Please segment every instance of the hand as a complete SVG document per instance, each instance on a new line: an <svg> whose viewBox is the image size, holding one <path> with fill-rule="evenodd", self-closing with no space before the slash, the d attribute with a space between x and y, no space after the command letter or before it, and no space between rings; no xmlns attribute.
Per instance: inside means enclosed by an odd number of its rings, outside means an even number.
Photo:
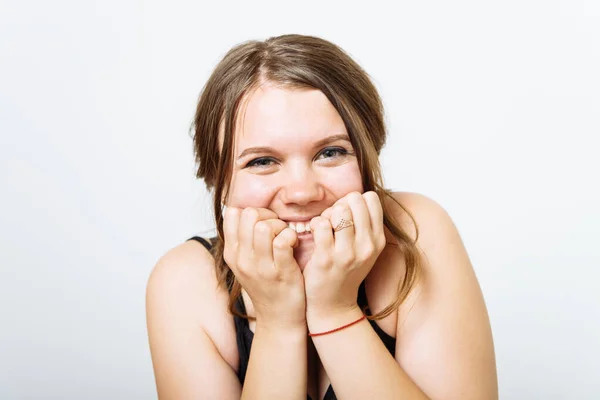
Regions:
<svg viewBox="0 0 600 400"><path fill-rule="evenodd" d="M340 199L318 217L311 219L311 228L315 245L312 256L303 271L307 305L307 319L310 325L312 319L327 318L336 314L342 314L357 308L357 298L358 288L369 272L386 244L383 221L383 212L378 195L371 191L363 194L352 192ZM348 221L353 221L353 225L335 232L333 230L340 222L342 218Z"/></svg>
<svg viewBox="0 0 600 400"><path fill-rule="evenodd" d="M224 222L224 259L251 299L256 313L257 325L288 329L306 326L306 307L303 278L302 273L293 256L293 249L297 241L297 234L283 221L279 220L277 215L269 210L261 208L248 208L242 209L230 207L225 211Z"/></svg>

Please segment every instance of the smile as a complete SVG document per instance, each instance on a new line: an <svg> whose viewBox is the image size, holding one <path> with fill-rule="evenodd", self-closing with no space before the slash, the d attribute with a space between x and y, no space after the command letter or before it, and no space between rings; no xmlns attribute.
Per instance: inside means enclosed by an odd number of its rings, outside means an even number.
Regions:
<svg viewBox="0 0 600 400"><path fill-rule="evenodd" d="M307 222L288 222L288 227L294 230L298 233L309 233L311 232L310 221L305 221Z"/></svg>

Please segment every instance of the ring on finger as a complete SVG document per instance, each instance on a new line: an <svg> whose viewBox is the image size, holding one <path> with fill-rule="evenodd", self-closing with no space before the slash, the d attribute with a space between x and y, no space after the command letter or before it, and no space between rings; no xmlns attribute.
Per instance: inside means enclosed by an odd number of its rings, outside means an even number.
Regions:
<svg viewBox="0 0 600 400"><path fill-rule="evenodd" d="M335 231L333 232L338 232L346 228L354 226L354 222L351 220L349 220L342 218L338 224L333 230Z"/></svg>

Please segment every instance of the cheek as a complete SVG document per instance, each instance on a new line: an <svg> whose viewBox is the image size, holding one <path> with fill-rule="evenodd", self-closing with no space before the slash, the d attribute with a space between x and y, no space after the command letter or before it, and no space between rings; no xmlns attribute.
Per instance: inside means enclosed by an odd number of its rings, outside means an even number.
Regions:
<svg viewBox="0 0 600 400"><path fill-rule="evenodd" d="M233 181L230 196L229 205L233 207L246 208L246 207L261 208L268 208L268 207L275 192L274 186L265 184L265 181L260 179L256 179L252 177L239 177Z"/></svg>
<svg viewBox="0 0 600 400"><path fill-rule="evenodd" d="M324 181L328 189L334 194L336 198L340 198L353 191L363 192L362 180L357 161L352 163L348 163L335 169L335 173L326 175Z"/></svg>

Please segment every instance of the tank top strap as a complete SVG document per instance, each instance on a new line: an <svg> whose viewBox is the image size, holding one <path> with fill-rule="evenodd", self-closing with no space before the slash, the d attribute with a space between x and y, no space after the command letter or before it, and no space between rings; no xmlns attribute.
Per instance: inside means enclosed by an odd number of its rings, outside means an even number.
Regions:
<svg viewBox="0 0 600 400"><path fill-rule="evenodd" d="M396 338L389 335L384 331L381 328L374 320L369 319L369 322L388 350L393 356L395 354L395 350ZM369 307L367 298L366 293L365 281L363 281L359 287L357 303L363 312L370 315L371 311Z"/></svg>
<svg viewBox="0 0 600 400"><path fill-rule="evenodd" d="M368 307L368 302L366 294L365 281L366 280L363 280L360 285L358 291L357 303L361 310L366 311L370 311Z"/></svg>
<svg viewBox="0 0 600 400"><path fill-rule="evenodd" d="M210 252L212 252L212 249L214 245L214 238L211 238L207 240L202 237L198 236L193 236L186 241L190 241L193 240L200 243Z"/></svg>

